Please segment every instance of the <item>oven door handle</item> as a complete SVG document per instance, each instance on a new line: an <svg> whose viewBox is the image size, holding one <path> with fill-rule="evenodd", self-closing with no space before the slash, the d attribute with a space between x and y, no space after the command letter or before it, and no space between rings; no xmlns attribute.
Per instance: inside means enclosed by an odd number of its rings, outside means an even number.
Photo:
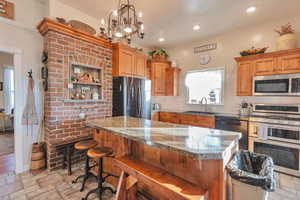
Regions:
<svg viewBox="0 0 300 200"><path fill-rule="evenodd" d="M298 134L300 132L300 128L298 127L289 126L279 125L268 125L268 129L276 129L285 130L298 131Z"/></svg>
<svg viewBox="0 0 300 200"><path fill-rule="evenodd" d="M281 141L273 140L264 140L256 137L252 137L250 138L249 139L250 147L253 147L250 150L250 151L253 150L254 146L254 143L257 142L267 144L275 145L285 147L291 148L298 149L300 150L300 145L296 143L290 143Z"/></svg>

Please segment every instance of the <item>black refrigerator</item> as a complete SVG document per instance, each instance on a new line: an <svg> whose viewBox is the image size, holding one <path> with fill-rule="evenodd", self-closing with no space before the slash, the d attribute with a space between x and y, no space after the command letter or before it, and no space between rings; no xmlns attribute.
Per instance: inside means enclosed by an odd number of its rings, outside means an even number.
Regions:
<svg viewBox="0 0 300 200"><path fill-rule="evenodd" d="M151 80L148 80L130 77L113 77L113 113L112 111L113 116L128 116L149 119L151 118Z"/></svg>

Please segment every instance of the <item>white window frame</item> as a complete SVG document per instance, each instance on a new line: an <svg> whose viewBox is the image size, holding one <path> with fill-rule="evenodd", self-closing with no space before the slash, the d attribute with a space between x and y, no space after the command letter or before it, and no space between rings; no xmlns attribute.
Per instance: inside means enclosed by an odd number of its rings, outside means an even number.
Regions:
<svg viewBox="0 0 300 200"><path fill-rule="evenodd" d="M188 74L190 73L203 72L210 71L223 70L223 73L221 85L221 103L217 104L206 104L209 106L223 106L224 104L224 98L225 90L224 85L225 87L225 81L226 67L214 67L210 68L206 68L199 70L190 70L185 73L184 83L186 90L186 104L189 105L203 105L199 103L190 103L189 100L189 88L186 84L186 79Z"/></svg>
<svg viewBox="0 0 300 200"><path fill-rule="evenodd" d="M5 90L6 88L4 86L6 85L4 84L5 78L5 70L12 70L13 80L14 84L15 83L15 79L14 68L15 67L7 65L3 67L3 73L2 71L3 76L3 92L4 96L6 91ZM13 94L10 94L10 97L14 96L13 97L12 101L13 100L11 107L12 106L9 111L5 110L6 114L11 114L11 109L14 108L15 108L15 100L14 102L15 98L15 85L13 85L14 87L13 86L12 90L8 91L8 92ZM4 99L4 108L6 109L5 97L3 97Z"/></svg>

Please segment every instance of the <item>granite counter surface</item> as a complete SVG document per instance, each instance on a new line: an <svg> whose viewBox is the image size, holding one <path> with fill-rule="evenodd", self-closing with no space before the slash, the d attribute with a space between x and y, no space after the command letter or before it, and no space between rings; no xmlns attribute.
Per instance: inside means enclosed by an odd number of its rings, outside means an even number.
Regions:
<svg viewBox="0 0 300 200"><path fill-rule="evenodd" d="M208 159L223 159L226 155L226 153L231 151L231 149L235 147L241 137L241 133L197 127L179 125L175 124L129 117L112 117L110 118L86 121L86 125L89 127L106 130L123 137L149 145L161 148L165 148L171 151L175 151L199 159L207 160Z"/></svg>

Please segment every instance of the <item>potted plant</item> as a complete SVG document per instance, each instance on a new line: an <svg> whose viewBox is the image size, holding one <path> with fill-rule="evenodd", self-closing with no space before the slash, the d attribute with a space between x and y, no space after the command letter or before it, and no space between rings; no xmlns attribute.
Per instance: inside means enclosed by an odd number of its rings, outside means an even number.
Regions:
<svg viewBox="0 0 300 200"><path fill-rule="evenodd" d="M281 50L292 49L297 47L297 36L294 31L291 24L289 23L288 23L284 25L278 30L275 30L280 36L277 41L277 50Z"/></svg>
<svg viewBox="0 0 300 200"><path fill-rule="evenodd" d="M159 49L149 52L149 56L153 59L164 60L168 57L168 55L166 51L162 49Z"/></svg>

